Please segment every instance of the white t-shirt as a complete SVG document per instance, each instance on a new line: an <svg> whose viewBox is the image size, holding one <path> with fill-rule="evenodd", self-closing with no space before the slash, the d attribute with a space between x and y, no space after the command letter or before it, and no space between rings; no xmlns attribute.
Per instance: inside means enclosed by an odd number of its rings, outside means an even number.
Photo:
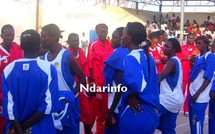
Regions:
<svg viewBox="0 0 215 134"><path fill-rule="evenodd" d="M205 35L211 35L213 33L209 30L207 30L206 32L205 30Z"/></svg>

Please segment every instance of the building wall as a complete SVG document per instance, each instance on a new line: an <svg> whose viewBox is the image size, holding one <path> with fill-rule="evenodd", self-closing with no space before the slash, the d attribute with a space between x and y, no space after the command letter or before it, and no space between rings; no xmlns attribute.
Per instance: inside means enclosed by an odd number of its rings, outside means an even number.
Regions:
<svg viewBox="0 0 215 134"><path fill-rule="evenodd" d="M95 28L95 25L99 23L106 23L109 28L109 37L112 33L117 27L126 26L127 22L132 22L137 21L145 24L147 20L152 21L154 14L158 19L159 13L155 12L145 11L139 11L137 15L137 10L111 6L100 4L95 6L91 6L84 4L75 4L67 5L51 2L53 3L41 3L40 8L40 27L50 23L54 23L58 25L60 29L66 31L61 34L63 34L63 38L61 42L64 43L67 39L69 33L75 32L81 35L82 32L85 32L88 37L89 35L89 31ZM19 37L22 31L30 28L35 29L36 28L35 24L36 20L36 3L34 2L26 3L28 2L22 2L10 0L1 0L0 5L1 3L0 14L0 28L5 24L12 24L16 30L16 34L15 41L19 42ZM190 23L194 19L196 19L198 23L201 23L206 19L209 14L215 22L215 13L185 13L185 20L190 19ZM173 15L169 12L169 16ZM180 15L176 12L176 16Z"/></svg>

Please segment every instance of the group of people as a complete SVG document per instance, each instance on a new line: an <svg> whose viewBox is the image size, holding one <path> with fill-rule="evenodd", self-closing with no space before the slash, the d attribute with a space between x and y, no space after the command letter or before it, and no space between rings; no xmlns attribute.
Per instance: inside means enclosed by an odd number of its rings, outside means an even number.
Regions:
<svg viewBox="0 0 215 134"><path fill-rule="evenodd" d="M148 34L149 33L160 30L164 30L166 32L167 36L167 38L175 38L180 39L180 19L178 15L177 18L174 12L170 17L167 13L165 17L164 16L163 18L162 13L157 21L156 16L153 16L153 20L150 22L148 19L146 26ZM184 40L186 40L186 35L191 32L195 34L197 36L205 35L206 36L211 40L213 38L215 38L215 33L214 35L215 29L215 24L210 16L208 16L202 24L197 24L199 23L195 20L194 19L191 23L189 19L184 23L184 30L183 32L184 36ZM186 44L186 41L185 42Z"/></svg>
<svg viewBox="0 0 215 134"><path fill-rule="evenodd" d="M1 34L3 41L0 46L0 69L1 76L0 93L0 104L2 108L0 119L0 133L22 134L25 133L63 133L68 134L73 133L77 134L80 133L80 120L84 125L84 133L91 134L93 125L96 121L96 133L99 134L129 134L133 133L142 134L153 134L155 129L159 129L164 133L175 133L176 122L177 116L184 103L184 115L189 117L191 134L203 133L204 117L206 106L209 102L210 119L209 117L209 133L215 133L214 125L215 115L215 82L214 78L215 64L212 63L215 59L215 55L209 51L209 41L207 37L203 36L195 37L193 33L188 34L188 40L186 45L181 46L177 39L174 38L166 39L166 33L162 30L150 33L147 37L146 28L140 22L128 22L126 26L117 28L112 34L111 42L107 39L108 27L105 23L97 24L95 28L99 38L89 44L87 56L85 56L85 52L79 47L79 38L78 34L74 33L69 34L67 42L68 47L66 48L59 44L60 30L58 26L54 24L49 24L42 27L40 35L37 31L30 29L23 32L20 37L20 46L13 42L15 30L11 25L6 25L2 27ZM80 88L87 85L99 87L109 86L114 87L126 87L127 91L105 92L96 92L81 90ZM212 47L215 48L215 41Z"/></svg>

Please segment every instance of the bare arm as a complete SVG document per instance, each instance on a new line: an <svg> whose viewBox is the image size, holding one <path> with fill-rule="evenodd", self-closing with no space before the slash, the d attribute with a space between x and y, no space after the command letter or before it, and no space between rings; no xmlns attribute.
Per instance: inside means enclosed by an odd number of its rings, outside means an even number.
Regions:
<svg viewBox="0 0 215 134"><path fill-rule="evenodd" d="M71 55L69 58L70 69L73 71L78 78L79 80L73 92L75 94L79 92L80 88L80 84L84 85L85 87L86 85L86 79L84 74L77 62L75 58L73 58L75 57Z"/></svg>
<svg viewBox="0 0 215 134"><path fill-rule="evenodd" d="M38 122L45 117L45 114L37 112L35 112L32 116L21 124L21 125L24 130L30 127L36 123Z"/></svg>
<svg viewBox="0 0 215 134"><path fill-rule="evenodd" d="M23 134L25 133L24 130L29 128L34 125L34 124L38 122L44 117L45 117L45 114L44 114L37 112L32 115L34 116L32 116L28 119L22 123L21 123L17 120L11 120L12 125L12 129L10 130L11 134L15 132L17 134Z"/></svg>
<svg viewBox="0 0 215 134"><path fill-rule="evenodd" d="M93 71L90 67L89 72L90 74L89 78L89 82L94 82L93 73Z"/></svg>
<svg viewBox="0 0 215 134"><path fill-rule="evenodd" d="M169 60L170 61L167 61L166 65L162 72L160 73L158 81L159 83L164 79L172 72L174 71L175 67L175 63L173 61Z"/></svg>
<svg viewBox="0 0 215 134"><path fill-rule="evenodd" d="M198 90L192 97L192 102L196 102L196 101L201 93L205 90L210 83L210 81L209 80L205 78L202 85L201 86Z"/></svg>
<svg viewBox="0 0 215 134"><path fill-rule="evenodd" d="M17 134L24 134L24 130L23 130L19 121L17 120L11 120L12 126Z"/></svg>
<svg viewBox="0 0 215 134"><path fill-rule="evenodd" d="M116 92L114 96L114 99L110 109L110 113L111 111L113 113L121 97L121 92ZM119 71L117 72L118 82L120 85L122 82L122 73L123 72ZM121 88L121 87L120 86L120 88Z"/></svg>
<svg viewBox="0 0 215 134"><path fill-rule="evenodd" d="M210 94L209 94L211 99L215 101L215 91L211 91Z"/></svg>
<svg viewBox="0 0 215 134"><path fill-rule="evenodd" d="M114 96L114 99L110 108L107 114L106 123L105 122L106 127L111 128L113 124L112 120L113 118L113 114L116 107L119 102L120 98L121 98L121 94L123 93L119 92L116 92ZM123 72L119 71L117 72L118 82L120 85L122 82L122 73Z"/></svg>

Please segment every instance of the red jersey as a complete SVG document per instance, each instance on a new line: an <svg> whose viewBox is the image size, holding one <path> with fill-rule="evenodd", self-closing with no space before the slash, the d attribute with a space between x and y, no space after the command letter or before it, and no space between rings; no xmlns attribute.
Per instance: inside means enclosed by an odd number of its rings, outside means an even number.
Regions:
<svg viewBox="0 0 215 134"><path fill-rule="evenodd" d="M104 86L104 78L103 74L104 62L112 53L113 51L113 47L112 49L111 44L109 40L106 40L104 44L102 43L100 39L98 39L89 44L88 55L89 68L92 69L93 73L93 77L96 85L99 86Z"/></svg>
<svg viewBox="0 0 215 134"><path fill-rule="evenodd" d="M188 60L182 60L193 55L197 55L199 52L195 45L190 45L186 44L186 45L181 46L181 50L182 50L180 54L177 54L177 55L180 59L182 64L183 72L183 78L184 80L188 80L189 79L189 75L191 68L190 61Z"/></svg>
<svg viewBox="0 0 215 134"><path fill-rule="evenodd" d="M73 55L76 59L78 63L86 77L90 76L89 75L89 73L88 62L84 52L81 48L78 48L78 52L76 56L73 49L74 48L68 47L68 49L71 53L72 52Z"/></svg>
<svg viewBox="0 0 215 134"><path fill-rule="evenodd" d="M188 27L188 31L191 32L192 31L194 27L191 25L189 26Z"/></svg>
<svg viewBox="0 0 215 134"><path fill-rule="evenodd" d="M154 49L150 48L149 49L149 53L151 54L155 61L157 60L161 60L159 59L166 57L163 55L163 51L162 48L161 48L158 46L157 45ZM164 64L162 63L160 64L156 64L157 72L159 75L161 73L164 67Z"/></svg>
<svg viewBox="0 0 215 134"><path fill-rule="evenodd" d="M197 36L198 35L199 36L203 35L202 34L200 30L197 30L197 32L196 30L194 34Z"/></svg>
<svg viewBox="0 0 215 134"><path fill-rule="evenodd" d="M6 50L1 46L3 45L0 45L0 105L2 102L2 73L5 67L13 61L15 60L23 57L23 52L20 46L18 45L14 42L13 41L11 48L10 47L10 52L6 52L8 51Z"/></svg>

